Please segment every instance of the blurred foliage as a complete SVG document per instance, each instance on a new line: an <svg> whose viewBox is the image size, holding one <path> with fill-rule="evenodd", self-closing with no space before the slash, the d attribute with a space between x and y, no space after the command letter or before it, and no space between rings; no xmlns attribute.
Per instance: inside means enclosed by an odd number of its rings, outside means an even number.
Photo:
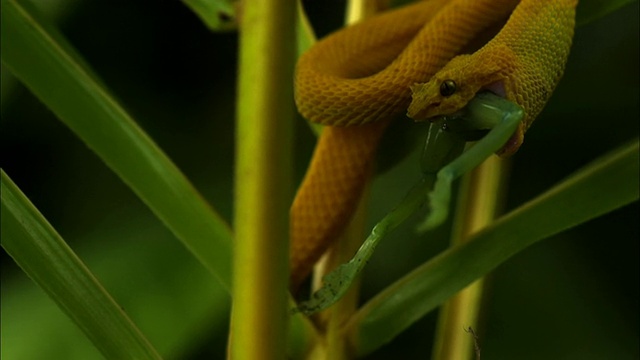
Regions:
<svg viewBox="0 0 640 360"><path fill-rule="evenodd" d="M120 180L110 170L22 86L16 83L6 88L3 69L0 145L1 165L130 314L159 351L179 359L222 358L226 348L228 299L215 288L204 270ZM59 11L65 14L60 28L111 91L226 219L231 219L233 143L237 34L209 32L194 14L178 1L94 1L75 2ZM483 328L478 330L484 359L638 359L638 207L637 203L535 245L497 269L491 277ZM506 209L511 209L532 198L599 155L638 135L639 102L638 79L639 47L638 2L577 30L564 78L547 107L526 135L525 143L513 161ZM3 251L2 272L2 358L7 359L39 358L36 354L48 354L47 358L84 359L99 358L87 340L39 289L22 274ZM447 246L447 231L444 227L419 239L413 234L414 224L405 225L381 245L366 271L363 292L365 299ZM419 175L418 152L414 152L374 182L369 220L371 226L401 198ZM394 357L423 358L430 350L436 316L433 312L388 345L368 357L373 360ZM311 21L320 37L339 27L343 20L344 1L333 0L324 2L308 2ZM314 134L299 120L296 139L296 180L301 180L313 147ZM183 297L169 291L178 287L188 296Z"/></svg>

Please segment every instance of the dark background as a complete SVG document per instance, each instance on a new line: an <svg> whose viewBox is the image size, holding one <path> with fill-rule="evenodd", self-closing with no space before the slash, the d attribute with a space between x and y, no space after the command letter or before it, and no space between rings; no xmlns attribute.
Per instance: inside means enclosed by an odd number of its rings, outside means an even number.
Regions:
<svg viewBox="0 0 640 360"><path fill-rule="evenodd" d="M37 100L2 69L1 165L4 169L102 281L158 348L177 358L223 358L226 344L228 301L203 270L129 189L80 141ZM56 1L48 12L122 105L173 160L225 219L231 220L237 34L212 34L187 7L177 1L93 1ZM636 203L535 245L500 266L490 278L480 335L483 359L638 359L638 207ZM600 155L638 136L638 2L577 30L565 76L549 104L527 134L524 145L513 160L506 209L512 209L540 193ZM27 354L48 354L47 358L84 359L97 356L89 343L3 252L2 265L2 354L5 359L29 358ZM363 298L367 298L446 246L446 228L417 239L409 223L381 244L365 275ZM372 191L370 226L377 222L419 176L416 151L376 179ZM437 312L433 312L369 358L429 358ZM345 2L334 0L307 3L310 18L320 36L341 26ZM296 135L296 177L300 180L313 147L314 137L300 119ZM166 289L182 289L181 293L168 294Z"/></svg>

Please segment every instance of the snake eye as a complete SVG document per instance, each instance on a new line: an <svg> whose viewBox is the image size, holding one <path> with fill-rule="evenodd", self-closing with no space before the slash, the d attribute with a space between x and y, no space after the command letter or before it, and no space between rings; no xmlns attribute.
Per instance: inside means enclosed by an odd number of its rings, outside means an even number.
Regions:
<svg viewBox="0 0 640 360"><path fill-rule="evenodd" d="M441 83L440 88L440 94L445 97L452 96L450 95L454 94L457 88L455 81L451 80L446 80Z"/></svg>

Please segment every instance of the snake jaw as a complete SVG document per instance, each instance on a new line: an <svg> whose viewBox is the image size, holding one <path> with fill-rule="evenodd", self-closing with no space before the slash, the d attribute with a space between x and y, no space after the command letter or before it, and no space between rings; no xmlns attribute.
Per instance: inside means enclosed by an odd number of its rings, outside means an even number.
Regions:
<svg viewBox="0 0 640 360"><path fill-rule="evenodd" d="M433 99L431 97L433 93L433 84L429 83L417 83L409 87L412 93L412 100L407 110L407 116L417 121L423 120L428 118L431 111L429 111L431 107L440 105L440 102L433 103Z"/></svg>
<svg viewBox="0 0 640 360"><path fill-rule="evenodd" d="M459 94L455 94L444 96L440 94L441 84L445 82L434 79L426 83L416 84L410 87L412 94L412 100L407 110L407 116L417 121L434 121L434 119L443 115L449 115L459 110L455 100L459 97Z"/></svg>
<svg viewBox="0 0 640 360"><path fill-rule="evenodd" d="M480 50L475 53L457 56L448 63L426 83L411 85L412 101L408 108L407 115L417 121L426 120L430 121L437 116L449 116L461 110L483 89L491 91L505 98L504 80L507 75L504 65L495 61L486 51ZM510 59L512 54L505 50Z"/></svg>
<svg viewBox="0 0 640 360"><path fill-rule="evenodd" d="M412 92L412 101L407 110L407 115L416 121L422 121L424 120L431 121L441 116L449 116L461 110L473 97L478 90L474 87L464 86L464 83L456 82L458 87L454 93L450 95L441 95L441 84L454 81L449 79L443 80L434 77L430 82L421 84L416 84L410 87Z"/></svg>

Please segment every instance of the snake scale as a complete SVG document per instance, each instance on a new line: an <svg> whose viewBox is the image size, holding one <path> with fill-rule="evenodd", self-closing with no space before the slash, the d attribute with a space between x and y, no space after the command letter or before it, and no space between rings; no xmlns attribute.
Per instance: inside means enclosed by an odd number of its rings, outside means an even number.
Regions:
<svg viewBox="0 0 640 360"><path fill-rule="evenodd" d="M542 109L562 76L574 33L576 0L425 0L387 12L327 36L302 55L297 63L295 77L295 100L299 112L310 121L326 125L316 146L312 160L290 210L291 270L291 287L295 290L310 272L314 264L349 223L370 173L377 146L384 131L393 119L405 113L417 121L453 113L462 108L481 90L489 90L521 106L525 111L525 118L516 132L498 153L503 156L511 155L521 146L525 132Z"/></svg>

